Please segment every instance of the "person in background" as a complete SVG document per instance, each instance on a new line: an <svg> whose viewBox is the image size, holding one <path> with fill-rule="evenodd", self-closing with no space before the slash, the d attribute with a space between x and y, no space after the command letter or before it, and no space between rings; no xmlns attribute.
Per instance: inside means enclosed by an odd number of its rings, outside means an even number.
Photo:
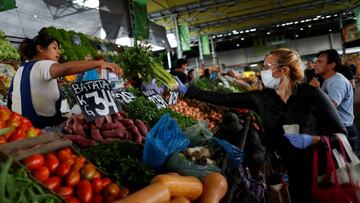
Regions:
<svg viewBox="0 0 360 203"><path fill-rule="evenodd" d="M199 78L205 78L210 79L210 70L207 68L205 69L203 75Z"/></svg>
<svg viewBox="0 0 360 203"><path fill-rule="evenodd" d="M309 83L315 76L315 71L313 67L313 61L310 59L308 59L306 66L306 68L304 72L305 77L306 81L306 83Z"/></svg>
<svg viewBox="0 0 360 203"><path fill-rule="evenodd" d="M196 77L194 69L190 69L188 72L188 81L191 82L191 81L195 80Z"/></svg>
<svg viewBox="0 0 360 203"><path fill-rule="evenodd" d="M174 76L177 76L181 81L181 82L185 84L188 83L188 77L184 72L186 69L188 63L189 62L185 59L182 58L177 60L176 65L172 70L171 68L170 74Z"/></svg>
<svg viewBox="0 0 360 203"><path fill-rule="evenodd" d="M78 74L77 82L86 81L94 80L98 80L102 78L100 78L101 73L99 69L94 69L87 71L83 73ZM87 61L91 61L94 59L89 55L88 55L83 59ZM104 58L102 56L98 56L94 58L97 61L102 60L100 61L104 61Z"/></svg>
<svg viewBox="0 0 360 203"><path fill-rule="evenodd" d="M319 88L327 94L333 105L337 110L340 116L342 122L345 126L348 132L347 137L350 144L353 150L357 152L358 148L358 137L356 128L353 123L354 119L353 103L354 97L354 93L352 89L352 85L350 84L349 80L339 73L339 71L341 68L341 60L339 55L337 51L333 49L327 49L329 50L322 51L318 53L318 58L314 66L315 70L315 74L319 75L325 80L321 88L319 83L313 80L315 88Z"/></svg>
<svg viewBox="0 0 360 203"><path fill-rule="evenodd" d="M305 83L300 83L304 76L301 66L301 60L299 54L295 51L290 49L280 48L272 51L265 56L264 69L261 73L261 77L265 87L263 90L250 91L242 93L233 93L229 94L223 93L204 91L192 86L188 87L184 85L177 79L179 86L178 91L186 97L228 107L241 108L247 108L254 111L260 115L263 127L266 134L265 143L269 150L275 150L278 154L283 159L288 170L289 180L289 189L292 203L311 203L312 162L313 148L318 146L321 151L323 145L319 136L324 136L335 137L333 133L346 133L346 130L342 123L336 110L327 96L319 89L313 87Z"/></svg>
<svg viewBox="0 0 360 203"><path fill-rule="evenodd" d="M22 64L16 72L10 87L8 95L8 101L7 105L9 109L22 115L30 120L35 127L41 128L58 125L65 120L62 116L60 111L61 101L61 96L58 87L57 78L80 73L97 68L107 68L118 75L122 75L123 71L117 64L100 61L75 61L63 63L59 63L60 55L59 44L58 40L45 34L40 34L32 39L25 38L19 47L19 51L26 61Z"/></svg>

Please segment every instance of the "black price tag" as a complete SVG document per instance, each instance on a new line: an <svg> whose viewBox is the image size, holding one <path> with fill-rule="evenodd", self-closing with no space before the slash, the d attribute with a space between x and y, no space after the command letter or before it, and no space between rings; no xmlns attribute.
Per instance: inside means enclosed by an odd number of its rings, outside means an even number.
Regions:
<svg viewBox="0 0 360 203"><path fill-rule="evenodd" d="M121 102L123 104L127 104L131 102L136 99L136 97L133 93L129 92L127 92L123 89L119 89L121 90L114 91L114 98Z"/></svg>
<svg viewBox="0 0 360 203"><path fill-rule="evenodd" d="M106 80L94 80L90 81L73 83L71 87L75 95L77 102L85 116L87 121L92 121L99 117L113 114L119 111L114 99L114 93L111 87L111 84Z"/></svg>
<svg viewBox="0 0 360 203"><path fill-rule="evenodd" d="M168 103L170 105L175 105L177 102L179 96L179 92L176 92L170 91L170 95Z"/></svg>
<svg viewBox="0 0 360 203"><path fill-rule="evenodd" d="M168 107L167 103L164 100L164 99L153 90L149 90L142 93L151 101L156 104L157 108L159 109Z"/></svg>

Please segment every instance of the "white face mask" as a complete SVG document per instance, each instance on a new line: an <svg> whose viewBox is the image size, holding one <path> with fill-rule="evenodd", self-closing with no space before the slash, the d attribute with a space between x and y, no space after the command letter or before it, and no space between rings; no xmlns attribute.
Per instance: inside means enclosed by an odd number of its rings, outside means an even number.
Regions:
<svg viewBox="0 0 360 203"><path fill-rule="evenodd" d="M264 85L268 88L277 89L280 83L280 78L275 78L272 76L272 72L273 72L270 68L269 70L265 70L261 71L261 77ZM274 71L276 71L275 69Z"/></svg>

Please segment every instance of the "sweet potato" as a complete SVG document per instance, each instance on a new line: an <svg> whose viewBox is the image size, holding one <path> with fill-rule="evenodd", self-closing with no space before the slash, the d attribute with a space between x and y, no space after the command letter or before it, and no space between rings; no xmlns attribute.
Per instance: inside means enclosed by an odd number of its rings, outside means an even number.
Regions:
<svg viewBox="0 0 360 203"><path fill-rule="evenodd" d="M101 133L104 138L115 138L126 139L128 136L128 132L125 130L115 129L111 129L113 130L103 130Z"/></svg>
<svg viewBox="0 0 360 203"><path fill-rule="evenodd" d="M125 118L118 112L116 113L111 116L113 120L118 120L119 121Z"/></svg>
<svg viewBox="0 0 360 203"><path fill-rule="evenodd" d="M131 134L132 132L133 140L134 141L138 144L141 144L143 138L142 137L138 129L135 125L132 125L130 128Z"/></svg>
<svg viewBox="0 0 360 203"><path fill-rule="evenodd" d="M113 122L111 116L107 115L106 117L105 115L105 119L107 123L112 123Z"/></svg>
<svg viewBox="0 0 360 203"><path fill-rule="evenodd" d="M126 119L122 119L120 122L127 128L128 128L132 125L134 125L134 123L131 119L125 118Z"/></svg>
<svg viewBox="0 0 360 203"><path fill-rule="evenodd" d="M64 130L69 133L72 133L73 131L74 119L75 118L71 117L68 119L67 120L65 124Z"/></svg>
<svg viewBox="0 0 360 203"><path fill-rule="evenodd" d="M148 132L146 125L140 120L139 119L135 119L135 122L134 122L136 126L142 137L146 137L146 136Z"/></svg>
<svg viewBox="0 0 360 203"><path fill-rule="evenodd" d="M127 112L126 114L124 111L120 111L122 112L119 112L122 117L124 118L128 118Z"/></svg>
<svg viewBox="0 0 360 203"><path fill-rule="evenodd" d="M102 126L101 130L110 130L115 129L124 130L126 129L124 125L121 123L106 123Z"/></svg>
<svg viewBox="0 0 360 203"><path fill-rule="evenodd" d="M96 128L96 126L92 124L90 127L91 131L91 136L93 139L94 140L97 142L101 143L103 142L103 138L100 133L98 128Z"/></svg>
<svg viewBox="0 0 360 203"><path fill-rule="evenodd" d="M90 147L95 145L96 143L95 141L87 138L81 135L75 134L68 134L70 135L66 135L66 137L73 141L75 143L84 148Z"/></svg>
<svg viewBox="0 0 360 203"><path fill-rule="evenodd" d="M76 119L74 119L73 131L75 134L84 135L84 136L86 135L85 130L83 127L83 125Z"/></svg>
<svg viewBox="0 0 360 203"><path fill-rule="evenodd" d="M96 128L101 128L105 120L105 118L104 117L100 117L98 118L94 121L95 123Z"/></svg>

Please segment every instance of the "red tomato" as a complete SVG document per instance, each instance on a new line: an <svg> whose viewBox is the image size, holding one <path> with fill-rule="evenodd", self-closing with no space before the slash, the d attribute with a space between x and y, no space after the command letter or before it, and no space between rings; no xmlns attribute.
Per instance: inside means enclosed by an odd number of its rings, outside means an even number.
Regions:
<svg viewBox="0 0 360 203"><path fill-rule="evenodd" d="M17 130L12 134L11 135L9 138L9 141L16 141L21 140L27 137L26 136L26 135L24 131L20 130Z"/></svg>
<svg viewBox="0 0 360 203"><path fill-rule="evenodd" d="M81 180L77 185L77 195L80 200L80 201L85 202L90 202L92 198L92 190L90 181L86 180Z"/></svg>
<svg viewBox="0 0 360 203"><path fill-rule="evenodd" d="M45 161L43 156L39 154L35 154L35 155L30 156L25 159L22 161L26 167L27 169L31 170L35 170L43 166Z"/></svg>
<svg viewBox="0 0 360 203"><path fill-rule="evenodd" d="M129 192L129 189L127 188L122 188L120 189L119 198L123 198L127 196L128 196Z"/></svg>
<svg viewBox="0 0 360 203"><path fill-rule="evenodd" d="M0 111L0 120L3 121L7 121L11 116L11 112L10 110L5 108L1 108Z"/></svg>
<svg viewBox="0 0 360 203"><path fill-rule="evenodd" d="M7 141L6 137L2 136L0 136L0 144L4 144L8 142Z"/></svg>
<svg viewBox="0 0 360 203"><path fill-rule="evenodd" d="M61 177L64 176L70 172L71 167L71 163L69 162L63 162L57 167L56 172L56 174Z"/></svg>
<svg viewBox="0 0 360 203"><path fill-rule="evenodd" d="M47 154L45 158L46 160L45 159L45 164L48 168L50 171L51 172L55 171L56 169L59 165L59 161L56 156L52 153L48 154Z"/></svg>
<svg viewBox="0 0 360 203"><path fill-rule="evenodd" d="M103 197L99 195L96 195L96 197L95 195L93 199L92 197L91 203L102 203L103 201Z"/></svg>
<svg viewBox="0 0 360 203"><path fill-rule="evenodd" d="M100 193L103 187L102 186L102 182L100 178L94 178L92 181L92 187L94 194Z"/></svg>
<svg viewBox="0 0 360 203"><path fill-rule="evenodd" d="M45 166L43 166L39 168L35 171L35 177L38 181L42 182L48 179L50 174L50 173L49 169Z"/></svg>
<svg viewBox="0 0 360 203"><path fill-rule="evenodd" d="M83 167L81 168L80 172L81 176L83 179L92 180L95 175L96 171L96 170L95 166L89 163L87 164Z"/></svg>
<svg viewBox="0 0 360 203"><path fill-rule="evenodd" d="M100 179L101 178L101 174L97 171L96 170L94 177L92 178L99 178Z"/></svg>
<svg viewBox="0 0 360 203"><path fill-rule="evenodd" d="M32 127L26 132L28 133L26 133L28 137L35 137L40 135L41 134L41 130L37 128L33 127Z"/></svg>
<svg viewBox="0 0 360 203"><path fill-rule="evenodd" d="M73 197L66 197L65 199L67 203L80 203L80 202L77 198Z"/></svg>
<svg viewBox="0 0 360 203"><path fill-rule="evenodd" d="M61 150L63 150L67 152L72 155L72 149L70 147L66 147Z"/></svg>
<svg viewBox="0 0 360 203"><path fill-rule="evenodd" d="M84 165L86 161L86 159L82 156L80 156L76 158L74 163L72 167L73 170L75 170L79 171Z"/></svg>
<svg viewBox="0 0 360 203"><path fill-rule="evenodd" d="M73 195L73 188L71 187L60 187L55 190L60 196L61 196L65 197Z"/></svg>
<svg viewBox="0 0 360 203"><path fill-rule="evenodd" d="M66 161L72 159L72 158L71 154L67 151L63 149L64 150L60 150L57 155L57 156L60 161Z"/></svg>
<svg viewBox="0 0 360 203"><path fill-rule="evenodd" d="M29 129L32 127L32 124L30 120L24 117L23 118L22 116L21 121L22 126L26 126L28 130Z"/></svg>
<svg viewBox="0 0 360 203"><path fill-rule="evenodd" d="M66 176L66 185L69 186L73 186L79 183L80 179L80 175L79 171L73 170L71 170Z"/></svg>
<svg viewBox="0 0 360 203"><path fill-rule="evenodd" d="M21 123L20 119L15 118L11 117L8 121L7 119L7 126L10 127L16 128L20 126L21 124Z"/></svg>
<svg viewBox="0 0 360 203"><path fill-rule="evenodd" d="M61 182L61 178L56 176L52 177L51 177L45 181L44 182L45 186L52 190L54 190L60 186Z"/></svg>
<svg viewBox="0 0 360 203"><path fill-rule="evenodd" d="M119 195L120 191L120 189L118 185L114 183L112 183L110 184L106 187L104 191L105 195L109 196L108 195L116 197Z"/></svg>
<svg viewBox="0 0 360 203"><path fill-rule="evenodd" d="M107 178L103 178L104 179L101 179L103 189L104 188L106 187L112 182L111 179Z"/></svg>

